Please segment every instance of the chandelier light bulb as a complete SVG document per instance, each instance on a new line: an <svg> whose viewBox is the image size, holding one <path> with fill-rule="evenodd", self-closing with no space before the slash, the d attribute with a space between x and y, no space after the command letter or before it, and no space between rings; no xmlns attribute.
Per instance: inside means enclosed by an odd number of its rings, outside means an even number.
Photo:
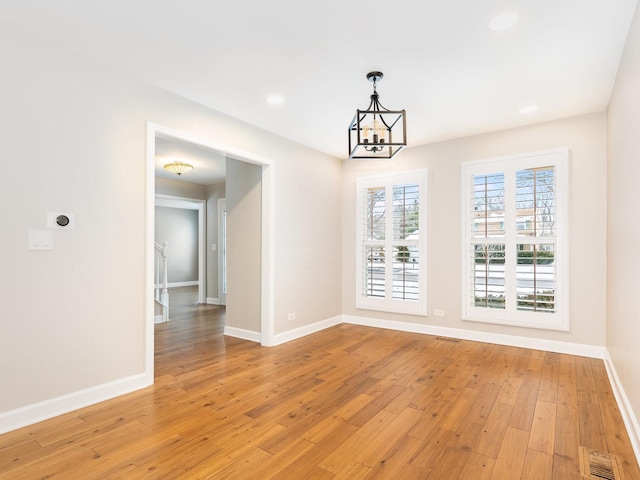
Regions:
<svg viewBox="0 0 640 480"><path fill-rule="evenodd" d="M363 143L368 143L369 141L369 136L371 131L371 127L370 127L367 125L362 128Z"/></svg>
<svg viewBox="0 0 640 480"><path fill-rule="evenodd" d="M385 139L384 135L386 130L382 123L377 120L379 119L374 119L373 124L374 139L374 143L384 143Z"/></svg>

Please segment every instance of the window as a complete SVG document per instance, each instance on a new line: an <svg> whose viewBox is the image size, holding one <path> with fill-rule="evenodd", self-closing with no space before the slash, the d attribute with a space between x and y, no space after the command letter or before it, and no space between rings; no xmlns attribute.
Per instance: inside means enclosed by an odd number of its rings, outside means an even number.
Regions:
<svg viewBox="0 0 640 480"><path fill-rule="evenodd" d="M357 308L421 315L426 315L426 271L425 267L426 249L426 170L381 177L359 178L356 183L357 197L356 205L357 217L357 299L356 304Z"/></svg>
<svg viewBox="0 0 640 480"><path fill-rule="evenodd" d="M463 163L464 219L463 265L464 271L463 318L469 320L560 330L568 330L566 227L568 149L550 151L492 160Z"/></svg>

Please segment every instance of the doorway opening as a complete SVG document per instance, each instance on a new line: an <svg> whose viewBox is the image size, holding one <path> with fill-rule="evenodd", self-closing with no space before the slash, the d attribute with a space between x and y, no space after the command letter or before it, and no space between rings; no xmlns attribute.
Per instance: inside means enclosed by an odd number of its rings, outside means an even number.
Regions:
<svg viewBox="0 0 640 480"><path fill-rule="evenodd" d="M265 346L274 345L273 280L274 273L273 250L273 229L274 207L273 174L272 161L255 153L243 151L231 146L219 144L215 140L205 139L177 130L148 122L147 127L146 210L146 271L145 292L146 296L145 349L145 374L148 384L153 383L154 367L154 298L153 294L154 278L154 236L155 184L155 161L156 139L160 137L176 139L210 149L228 158L244 163L261 167L260 213L261 219L259 247L260 265L259 332L248 332L245 338L258 341ZM245 331L241 329L227 331L225 326L225 333L241 337ZM227 321L234 304L230 305L225 293L225 303L227 303ZM210 248L204 248L208 254ZM226 272L234 273L226 268ZM226 252L226 241L224 247ZM231 269L231 265L226 265Z"/></svg>
<svg viewBox="0 0 640 480"><path fill-rule="evenodd" d="M197 284L197 303L206 303L206 271L207 267L205 263L206 233L205 224L206 200L189 198L155 193L155 240L159 242L171 239L168 243L168 247L172 261L168 264L170 269L169 288L192 285L195 280ZM162 209L161 223L158 222L159 209Z"/></svg>

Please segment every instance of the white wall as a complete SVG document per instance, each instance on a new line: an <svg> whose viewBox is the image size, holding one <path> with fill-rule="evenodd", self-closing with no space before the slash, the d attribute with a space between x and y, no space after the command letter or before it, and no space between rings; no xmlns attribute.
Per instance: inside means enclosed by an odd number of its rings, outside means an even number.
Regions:
<svg viewBox="0 0 640 480"><path fill-rule="evenodd" d="M606 114L599 113L407 149L392 161L344 161L343 253L343 312L349 315L414 323L599 346L604 346L606 293L605 229L606 219ZM461 226L461 162L543 150L565 146L570 148L570 196L569 243L571 332L560 332L469 322L461 320ZM360 176L404 171L428 167L428 239L427 256L429 317L390 314L355 309L355 179ZM445 317L433 317L433 309L445 309Z"/></svg>
<svg viewBox="0 0 640 480"><path fill-rule="evenodd" d="M640 164L640 8L636 8L608 111L608 212L607 235L607 347L637 423L640 414L640 302L638 298L640 290L640 198L639 194ZM640 456L640 429L636 433L636 453Z"/></svg>
<svg viewBox="0 0 640 480"><path fill-rule="evenodd" d="M340 243L308 234L304 227L313 220L318 231L335 231L340 214L339 201L324 201L337 187L329 184L323 196L300 195L295 176L307 172L322 182L330 178L339 183L339 161L200 106L95 63L3 28L0 32L0 57L3 63L0 122L4 134L0 147L0 157L12 173L0 177L0 199L5 207L3 234L0 239L0 303L3 307L0 325L0 364L12 367L0 369L0 432L18 409L64 396L64 406L72 405L77 392L145 374L145 206L146 130L148 121L273 160L276 212L283 201L296 197L296 204L287 208L286 215L279 214L273 227L275 244L286 244L286 251L277 248L275 263L289 262L293 258L307 258L318 279L313 289L296 281L301 270L278 267L275 273L275 306L282 311L292 298L308 307L303 322L313 323L340 312L340 286L330 283L340 276L339 260L326 261L321 255L310 259L307 251L324 251L331 260L340 256ZM28 230L46 228L46 211L72 212L77 216L75 231L54 231L55 250L48 252L27 251ZM324 306L316 312L310 309L322 299ZM299 226L298 217L309 218Z"/></svg>

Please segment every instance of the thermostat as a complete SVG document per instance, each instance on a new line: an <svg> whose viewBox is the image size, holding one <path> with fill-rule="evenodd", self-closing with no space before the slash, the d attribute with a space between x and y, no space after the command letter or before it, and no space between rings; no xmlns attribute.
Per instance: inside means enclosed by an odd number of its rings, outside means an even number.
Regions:
<svg viewBox="0 0 640 480"><path fill-rule="evenodd" d="M70 213L54 212L47 212L47 228L52 229L60 229L73 230L75 227L75 218L74 214Z"/></svg>

